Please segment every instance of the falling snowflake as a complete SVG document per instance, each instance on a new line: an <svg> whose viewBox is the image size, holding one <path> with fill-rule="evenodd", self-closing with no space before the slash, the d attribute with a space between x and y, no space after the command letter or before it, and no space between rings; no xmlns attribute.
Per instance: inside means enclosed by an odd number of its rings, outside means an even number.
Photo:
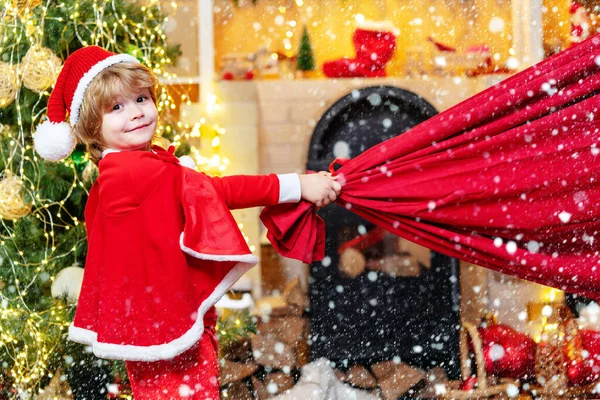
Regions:
<svg viewBox="0 0 600 400"><path fill-rule="evenodd" d="M502 359L505 355L505 351L504 347L498 344L493 344L495 345L492 345L489 351L489 356L492 361L496 361Z"/></svg>
<svg viewBox="0 0 600 400"><path fill-rule="evenodd" d="M428 206L429 211L433 211L436 207L436 205L435 201L429 201Z"/></svg>
<svg viewBox="0 0 600 400"><path fill-rule="evenodd" d="M514 57L509 57L506 63L506 66L511 69L517 69L519 65L519 60Z"/></svg>
<svg viewBox="0 0 600 400"><path fill-rule="evenodd" d="M269 393L272 394L276 394L278 391L278 387L276 383L274 382L270 382L267 386L266 388Z"/></svg>
<svg viewBox="0 0 600 400"><path fill-rule="evenodd" d="M516 253L517 249L517 245L516 242L512 241L508 241L506 245L506 249L509 254L513 254Z"/></svg>
<svg viewBox="0 0 600 400"><path fill-rule="evenodd" d="M275 352L279 354L283 354L284 350L285 352L285 347L283 343L279 342L277 342L274 347Z"/></svg>
<svg viewBox="0 0 600 400"><path fill-rule="evenodd" d="M194 392L193 391L188 385L183 384L179 386L179 393L180 397L188 397L192 396Z"/></svg>
<svg viewBox="0 0 600 400"><path fill-rule="evenodd" d="M506 391L507 395L511 398L516 397L519 395L519 388L515 385L511 384L507 387Z"/></svg>
<svg viewBox="0 0 600 400"><path fill-rule="evenodd" d="M493 33L499 33L503 31L505 27L505 23L503 19L499 17L495 16L490 19L489 26L489 31Z"/></svg>
<svg viewBox="0 0 600 400"><path fill-rule="evenodd" d="M539 251L540 247L540 246L539 242L535 241L532 240L527 243L527 247L528 251L532 253L536 253Z"/></svg>
<svg viewBox="0 0 600 400"><path fill-rule="evenodd" d="M542 84L541 89L549 95L553 95L557 93L558 91L558 89L553 86L557 84L556 80L552 79L549 80L549 81Z"/></svg>
<svg viewBox="0 0 600 400"><path fill-rule="evenodd" d="M560 220L564 223L568 223L570 221L572 214L565 211L562 211L558 216Z"/></svg>
<svg viewBox="0 0 600 400"><path fill-rule="evenodd" d="M119 389L117 384L109 384L107 385L107 389L109 393L109 394L114 395L118 395L119 393Z"/></svg>
<svg viewBox="0 0 600 400"><path fill-rule="evenodd" d="M366 98L373 107L381 105L382 101L382 96L377 93L372 93Z"/></svg>
<svg viewBox="0 0 600 400"><path fill-rule="evenodd" d="M335 157L344 158L350 158L350 148L347 142L343 141L339 140L341 141L336 142L333 147L333 154Z"/></svg>

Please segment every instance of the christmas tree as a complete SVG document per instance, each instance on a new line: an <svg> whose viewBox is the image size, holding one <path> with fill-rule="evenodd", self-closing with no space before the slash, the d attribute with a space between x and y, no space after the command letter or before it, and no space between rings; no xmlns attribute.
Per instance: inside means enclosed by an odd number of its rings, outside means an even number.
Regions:
<svg viewBox="0 0 600 400"><path fill-rule="evenodd" d="M47 385L55 374L64 372L77 398L92 398L93 390L105 389L111 378L107 364L96 359L80 345L66 342L66 332L74 314L78 272L84 265L87 248L83 212L88 192L96 175L96 168L89 160L84 148L78 147L68 159L58 163L44 162L32 149L33 132L44 116L46 104L55 79L65 58L75 50L88 45L98 45L116 53L130 53L152 69L159 78L169 78L165 68L179 56L178 46L168 46L161 28L166 17L157 0L144 2L80 0L70 2L6 0L0 4L0 221L0 367L0 398L29 398ZM158 90L159 112L163 113L171 108L173 100L164 87ZM174 133L170 126L161 126L159 134Z"/></svg>
<svg viewBox="0 0 600 400"><path fill-rule="evenodd" d="M297 60L297 69L301 71L309 71L315 69L315 63L312 48L308 34L306 26L304 26L303 32L300 43Z"/></svg>

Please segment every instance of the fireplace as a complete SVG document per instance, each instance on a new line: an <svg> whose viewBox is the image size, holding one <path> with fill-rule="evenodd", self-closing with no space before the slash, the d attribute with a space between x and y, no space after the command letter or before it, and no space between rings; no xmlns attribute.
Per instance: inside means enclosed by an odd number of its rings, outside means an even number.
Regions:
<svg viewBox="0 0 600 400"><path fill-rule="evenodd" d="M459 269L457 260L428 250L383 231L342 207L332 204L319 211L326 224L326 258L310 266L311 359L325 357L342 367L359 363L367 365L386 360L400 361L427 370L436 367L442 367L451 379L460 379L459 340L460 310ZM416 94L392 86L373 86L353 91L336 102L322 115L313 132L309 150L307 168L314 171L326 170L335 157L353 158L372 146L403 132L436 114L435 108Z"/></svg>

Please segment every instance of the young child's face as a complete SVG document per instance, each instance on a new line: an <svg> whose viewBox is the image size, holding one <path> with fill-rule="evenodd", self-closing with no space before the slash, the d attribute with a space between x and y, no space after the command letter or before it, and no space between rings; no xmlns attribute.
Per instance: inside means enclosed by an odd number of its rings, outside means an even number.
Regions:
<svg viewBox="0 0 600 400"><path fill-rule="evenodd" d="M112 108L104 114L101 128L101 132L107 148L118 150L134 150L146 148L153 136L157 125L158 112L154 103L151 98L147 89L141 89L137 91L132 91L127 94L119 94L115 99Z"/></svg>

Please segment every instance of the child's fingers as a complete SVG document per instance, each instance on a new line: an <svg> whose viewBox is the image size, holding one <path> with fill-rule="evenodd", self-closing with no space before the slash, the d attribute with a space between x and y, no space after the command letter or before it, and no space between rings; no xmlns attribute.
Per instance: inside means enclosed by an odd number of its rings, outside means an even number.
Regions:
<svg viewBox="0 0 600 400"><path fill-rule="evenodd" d="M337 196L337 195L334 191L330 191L329 195L328 193L328 198L330 202L334 202L336 200Z"/></svg>
<svg viewBox="0 0 600 400"><path fill-rule="evenodd" d="M334 191L338 194L341 192L341 188L342 188L340 183L336 181L333 181L332 183L332 187Z"/></svg>

